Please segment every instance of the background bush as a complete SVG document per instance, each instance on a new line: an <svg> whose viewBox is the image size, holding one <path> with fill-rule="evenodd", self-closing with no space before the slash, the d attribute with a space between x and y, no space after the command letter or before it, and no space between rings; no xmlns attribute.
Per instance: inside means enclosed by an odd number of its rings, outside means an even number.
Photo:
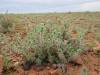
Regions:
<svg viewBox="0 0 100 75"><path fill-rule="evenodd" d="M3 14L0 18L0 26L2 31L1 32L5 33L11 31L11 27L12 28L14 24L12 23L14 23L14 19L9 15L6 13L7 14Z"/></svg>

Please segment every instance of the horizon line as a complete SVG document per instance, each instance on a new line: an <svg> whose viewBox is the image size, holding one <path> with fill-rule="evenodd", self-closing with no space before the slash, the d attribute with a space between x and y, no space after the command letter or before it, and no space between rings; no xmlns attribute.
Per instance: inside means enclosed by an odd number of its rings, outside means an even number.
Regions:
<svg viewBox="0 0 100 75"><path fill-rule="evenodd" d="M0 14L6 14L4 13L13 14L32 14L45 13L71 13L69 12L76 13L81 13L90 12L91 13L100 12L100 10L96 11L90 11L86 10L88 11L54 11L42 12L10 12L8 11L4 12L0 12Z"/></svg>

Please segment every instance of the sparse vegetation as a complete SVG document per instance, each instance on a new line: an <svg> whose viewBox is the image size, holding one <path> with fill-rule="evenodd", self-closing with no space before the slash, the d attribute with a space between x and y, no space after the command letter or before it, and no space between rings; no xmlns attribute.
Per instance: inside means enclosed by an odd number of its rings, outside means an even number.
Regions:
<svg viewBox="0 0 100 75"><path fill-rule="evenodd" d="M2 33L0 33L0 49L0 54L4 55L3 56L3 71L6 72L11 68L11 62L10 58L8 54L8 48L10 48L4 45L7 43L7 38L6 40L7 37ZM1 47L1 46L5 46L3 47Z"/></svg>
<svg viewBox="0 0 100 75"><path fill-rule="evenodd" d="M98 33L100 28L99 27L98 25L100 25L100 21L97 21L99 18L100 20L99 13L75 13L69 12L68 14L66 13L43 14L25 14L27 15L21 14L17 15L13 14L13 15L10 14L0 15L0 54L3 55L3 59L4 63L3 66L5 71L10 69L13 59L15 62L14 57L11 61L9 53L11 52L16 54L13 56L21 58L23 60L19 60L18 58L18 63L23 64L24 68L25 66L27 71L28 67L26 66L32 66L33 64L37 66L46 65L44 64L50 65L54 64L58 65L58 68L62 68L62 71L65 72L66 63L67 63L71 60L73 60L73 57L76 57L86 50L91 49L95 46L93 42L94 38L95 39L99 40L99 35L95 34L95 35L91 33ZM86 68L84 69L83 67L82 71L82 75L88 75L88 72ZM99 56L100 55L100 51L97 51L96 54L97 55ZM88 32L90 32L89 36L86 36ZM7 33L7 32L11 32L12 33ZM16 24L15 22L14 20L16 20ZM95 27L95 23L97 27ZM87 63L87 64L88 65L90 62ZM13 28L14 26L14 30ZM92 17L94 18L91 18ZM6 33L8 34L5 34ZM88 42L90 43L87 43Z"/></svg>

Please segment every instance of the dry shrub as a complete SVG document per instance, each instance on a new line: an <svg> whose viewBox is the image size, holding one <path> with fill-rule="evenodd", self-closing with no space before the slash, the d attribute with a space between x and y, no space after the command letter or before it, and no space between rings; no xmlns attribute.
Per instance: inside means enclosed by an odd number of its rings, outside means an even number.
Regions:
<svg viewBox="0 0 100 75"><path fill-rule="evenodd" d="M72 39L69 32L68 31L69 26L65 24L66 25L60 26L54 24L46 23L48 24L41 23L41 25L38 25L34 26L33 30L27 34L27 36L23 39L22 39L19 37L17 37L16 41L13 42L11 46L14 51L22 54L23 55L23 59L26 61L31 61L33 63L38 65L50 63L51 64L60 64L58 63L64 64L68 62L73 56L78 54L84 50L85 46L84 42L83 41L84 37L84 33L82 31L82 33L80 32L77 38L78 39Z"/></svg>

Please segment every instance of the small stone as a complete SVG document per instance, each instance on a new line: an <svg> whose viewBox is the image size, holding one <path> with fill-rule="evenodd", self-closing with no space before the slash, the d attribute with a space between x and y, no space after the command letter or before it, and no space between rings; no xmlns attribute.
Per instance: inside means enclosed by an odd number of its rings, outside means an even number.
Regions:
<svg viewBox="0 0 100 75"><path fill-rule="evenodd" d="M14 67L18 67L20 63L19 62L15 62L14 65Z"/></svg>
<svg viewBox="0 0 100 75"><path fill-rule="evenodd" d="M50 67L48 65L47 69L50 70Z"/></svg>
<svg viewBox="0 0 100 75"><path fill-rule="evenodd" d="M58 68L57 67L57 64L53 64L52 67L54 69Z"/></svg>

